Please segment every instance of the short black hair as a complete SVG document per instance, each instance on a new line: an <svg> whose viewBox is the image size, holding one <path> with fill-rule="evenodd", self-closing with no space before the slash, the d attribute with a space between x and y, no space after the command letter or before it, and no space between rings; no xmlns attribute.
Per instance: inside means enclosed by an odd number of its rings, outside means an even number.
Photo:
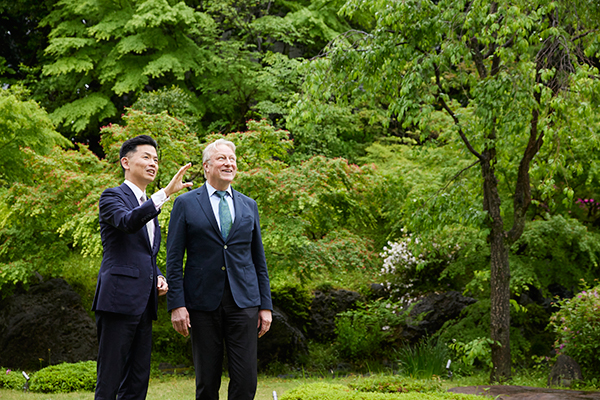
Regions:
<svg viewBox="0 0 600 400"><path fill-rule="evenodd" d="M156 141L151 137L147 135L139 135L127 140L123 143L120 149L119 156L119 160L123 158L128 156L136 151L138 146L143 145L152 145L156 150L158 146ZM125 170L121 164L123 173L125 173Z"/></svg>
<svg viewBox="0 0 600 400"><path fill-rule="evenodd" d="M119 154L119 159L127 156L131 153L136 151L138 145L152 145L156 150L158 146L155 140L151 137L147 135L139 135L135 137L127 140L122 144Z"/></svg>

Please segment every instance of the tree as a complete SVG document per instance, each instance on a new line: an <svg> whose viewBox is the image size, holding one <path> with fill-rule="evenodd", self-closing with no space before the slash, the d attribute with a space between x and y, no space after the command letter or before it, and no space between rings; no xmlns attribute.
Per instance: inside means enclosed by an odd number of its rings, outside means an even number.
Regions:
<svg viewBox="0 0 600 400"><path fill-rule="evenodd" d="M598 117L593 111L599 99L600 87L596 62L600 37L598 27L598 3L591 1L574 3L565 1L423 1L349 0L341 11L349 16L368 15L373 17L373 28L367 31L351 31L332 43L325 51L326 56L311 63L313 74L307 77L305 100L348 104L367 95L385 104L388 117L400 121L404 128L419 132L421 139L434 138L441 144L456 146L459 138L463 150L472 156L472 166L480 166L483 209L486 213L485 228L490 249L491 297L492 381L510 379L509 312L510 286L509 246L522 235L531 201L531 168L545 141L558 142L590 134L590 130L578 123L583 119L591 126L598 127ZM420 229L439 230L433 214L424 219L414 218L408 224ZM439 136L431 128L439 118L441 111L451 120ZM557 167L558 162L547 166L546 182ZM418 199L415 211L427 207L425 199ZM503 190L510 193L510 198L501 196ZM567 186L564 193L573 194ZM456 171L457 180L463 171Z"/></svg>
<svg viewBox="0 0 600 400"><path fill-rule="evenodd" d="M200 136L213 131L228 132L245 129L247 119L270 118L274 123L285 118L288 100L299 84L296 68L297 62L288 55L300 56L304 53L298 47L313 48L315 42L326 42L348 26L337 13L340 2L309 1L305 4L265 1L204 1L130 0L118 2L103 0L65 0L57 3L42 21L41 26L50 31L42 77L30 83L35 89L36 99L49 110L52 119L63 133L80 141L96 138L98 125L119 122L119 115L145 92L176 86L188 94L200 124L194 127Z"/></svg>
<svg viewBox="0 0 600 400"><path fill-rule="evenodd" d="M0 186L10 185L14 182L29 180L28 171L22 167L27 154L23 150L27 148L40 154L48 154L56 144L67 147L71 145L69 141L56 132L46 112L34 101L26 99L28 92L21 87L15 86L8 89L0 90Z"/></svg>

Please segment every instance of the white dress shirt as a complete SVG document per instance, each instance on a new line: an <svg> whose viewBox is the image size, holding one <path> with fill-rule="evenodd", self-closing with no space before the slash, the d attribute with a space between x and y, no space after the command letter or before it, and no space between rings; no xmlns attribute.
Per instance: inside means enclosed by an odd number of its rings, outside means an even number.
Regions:
<svg viewBox="0 0 600 400"><path fill-rule="evenodd" d="M152 195L151 198L157 211L159 210L169 198L166 194L163 189L162 189ZM133 183L131 181L125 180L124 182L133 192L140 205L141 205L145 202L147 197L143 191ZM146 225L151 247L153 247L154 237L154 221L150 220Z"/></svg>

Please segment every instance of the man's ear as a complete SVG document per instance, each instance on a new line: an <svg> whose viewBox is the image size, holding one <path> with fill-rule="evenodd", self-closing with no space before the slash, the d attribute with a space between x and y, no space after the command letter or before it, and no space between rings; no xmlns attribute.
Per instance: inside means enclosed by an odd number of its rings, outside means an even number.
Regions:
<svg viewBox="0 0 600 400"><path fill-rule="evenodd" d="M120 161L122 168L127 171L128 170L130 169L129 164L129 162L128 157L122 157Z"/></svg>

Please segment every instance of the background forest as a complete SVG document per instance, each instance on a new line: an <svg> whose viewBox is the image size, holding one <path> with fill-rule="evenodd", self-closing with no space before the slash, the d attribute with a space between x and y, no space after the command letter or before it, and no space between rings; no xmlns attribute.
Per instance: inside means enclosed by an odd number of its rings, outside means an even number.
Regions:
<svg viewBox="0 0 600 400"><path fill-rule="evenodd" d="M193 162L188 178L198 187L202 184L201 152L207 143L222 135L238 144L239 172L233 186L258 202L264 242L274 293L309 293L324 286L367 292L373 283L383 284L385 296L367 301L360 309L339 316L338 335L333 344L311 346L313 365L327 357L359 364L395 357L404 348L393 327L403 318L388 311L422 295L456 290L480 301L466 308L462 319L449 322L432 340L447 344L465 372L477 368L489 370L494 381L509 378L515 367L531 367L561 352L574 356L589 376L598 376L600 302L594 289L600 270L600 113L600 5L597 1L537 0L530 1L255 0L0 0L0 290L3 297L46 278L63 277L82 295L86 308L92 301L101 254L97 204L101 191L122 182L117 150L125 139L145 132L159 142L160 172L149 193L165 185L181 164ZM155 329L166 360L177 339L165 311ZM171 201L159 216L164 231L168 225ZM158 263L164 273L165 242Z"/></svg>

